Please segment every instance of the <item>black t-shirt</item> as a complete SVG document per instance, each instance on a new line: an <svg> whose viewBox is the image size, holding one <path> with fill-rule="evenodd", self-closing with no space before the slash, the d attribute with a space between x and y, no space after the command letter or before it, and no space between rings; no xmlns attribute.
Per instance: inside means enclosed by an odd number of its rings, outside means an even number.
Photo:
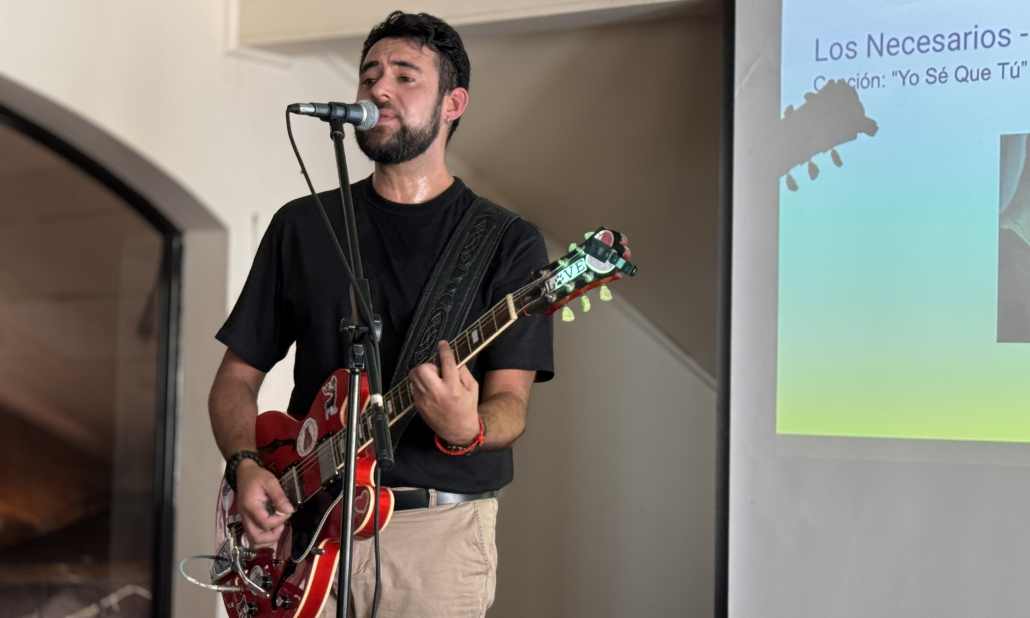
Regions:
<svg viewBox="0 0 1030 618"><path fill-rule="evenodd" d="M246 283L236 305L216 337L249 364L265 373L284 357L293 342L297 342L294 383L288 413L303 418L328 375L346 364L346 344L338 329L342 318L351 316L347 278L311 195L289 202L277 212L263 238ZM370 281L373 309L383 318L381 345L383 384L388 387L417 301L448 239L476 195L458 179L441 195L419 206L389 202L375 192L370 178L351 185L365 277ZM479 451L469 456L448 456L436 450L433 431L416 415L405 431L396 454L396 467L383 474L383 485L423 487L471 494L498 489L513 480L512 450ZM468 324L533 278L533 273L547 264L546 250L539 230L519 218L506 231L468 314ZM553 378L552 323L548 316L535 315L518 319L470 364L471 374L481 383L486 371L504 369L536 370L536 382ZM348 251L339 190L318 194L342 246Z"/></svg>

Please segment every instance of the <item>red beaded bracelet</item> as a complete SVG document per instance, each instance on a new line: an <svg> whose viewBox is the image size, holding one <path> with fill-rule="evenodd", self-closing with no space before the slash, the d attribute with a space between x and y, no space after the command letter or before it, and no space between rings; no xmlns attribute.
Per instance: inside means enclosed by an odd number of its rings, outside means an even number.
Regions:
<svg viewBox="0 0 1030 618"><path fill-rule="evenodd" d="M439 451L447 455L456 456L469 454L478 448L482 444L485 439L485 425L482 417L480 414L478 418L480 430L478 434L472 443L466 446L462 447L445 444L438 435L434 435L435 444Z"/></svg>

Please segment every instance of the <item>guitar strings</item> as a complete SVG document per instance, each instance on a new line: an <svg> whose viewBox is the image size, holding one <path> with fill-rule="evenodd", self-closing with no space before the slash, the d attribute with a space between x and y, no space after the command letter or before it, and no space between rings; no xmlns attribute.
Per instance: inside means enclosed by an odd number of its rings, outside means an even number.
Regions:
<svg viewBox="0 0 1030 618"><path fill-rule="evenodd" d="M303 486L303 474L318 465L318 452L328 445L330 449L335 448L339 451L339 442L346 434L341 432L316 447L314 454L310 454L300 459L291 469ZM393 399L397 397L402 387L407 385L409 379L405 378L387 393L384 397ZM496 318L501 309L507 309L499 304L477 321L477 324L487 317ZM278 479L280 486L286 491L287 473ZM402 411L398 405L399 412L394 418L403 414L413 406L404 407ZM367 444L367 439L361 434L363 443L358 450L362 450ZM366 415L364 409L359 417L360 424ZM438 358L437 354L428 362L435 362ZM452 342L452 349L456 347ZM359 432L363 433L359 427Z"/></svg>
<svg viewBox="0 0 1030 618"><path fill-rule="evenodd" d="M316 446L314 453L303 457L289 469L294 474L299 485L303 488L303 474L318 465L318 452L322 449L324 444L330 444L338 450L340 437L346 435L342 432L334 435L327 441ZM489 316L496 324L496 318L507 312L506 299L498 303L475 322L481 326ZM512 294L512 300L521 300L544 277L541 277ZM384 398L394 398L408 382L408 377L404 379L388 391ZM448 342L457 357L457 339L466 334L471 327L458 335L453 342ZM395 419L402 415L415 406L411 405L406 407L395 415ZM285 491L286 472L278 480L281 487ZM367 446L368 440L362 436L365 443L358 448L359 452ZM364 409L359 414L358 422L361 423L365 415ZM437 362L439 358L438 354L432 357L429 362ZM515 319L518 319L518 311Z"/></svg>
<svg viewBox="0 0 1030 618"><path fill-rule="evenodd" d="M302 458L290 468L299 484L303 490L303 474L318 465L318 452L323 448L323 444L329 444L339 450L339 442L346 434L341 432L334 435L326 442L316 446L313 453ZM474 323L482 325L488 316L496 323L496 318L507 312L506 299L498 303ZM551 274L548 274L533 281L512 294L512 300L520 300L541 281ZM384 399L397 397L409 380L405 378L384 395ZM457 340L463 335L467 335L470 327L457 336L454 341L449 343L457 357ZM398 418L415 406L413 404L400 410L394 415L394 419ZM277 480L285 493L286 488L284 484L286 477L286 473ZM359 451L364 449L371 441L362 435L363 444L359 447ZM359 414L358 421L360 425L366 413L363 409ZM438 362L439 358L438 354L432 357L428 362ZM516 311L516 320L520 317Z"/></svg>

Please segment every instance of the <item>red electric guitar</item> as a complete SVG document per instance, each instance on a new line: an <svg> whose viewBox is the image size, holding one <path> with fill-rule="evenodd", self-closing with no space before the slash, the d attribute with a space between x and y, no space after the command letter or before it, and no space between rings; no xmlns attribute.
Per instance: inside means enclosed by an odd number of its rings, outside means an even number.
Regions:
<svg viewBox="0 0 1030 618"><path fill-rule="evenodd" d="M234 496L223 477L216 511L218 552L211 567L211 587L221 591L229 615L237 617L315 618L321 613L336 575L341 527L339 503L343 492L342 471L345 459L344 413L347 406L348 371L341 368L328 377L305 418L299 420L278 411L258 415L256 430L257 449L267 469L277 476L285 493L296 508L275 548L249 548ZM637 271L627 260L630 253L622 234L601 228L563 257L547 266L532 283L509 295L455 338L451 345L460 366L465 364L522 316L551 313L588 290ZM366 539L389 523L393 510L393 494L385 487L374 497L374 459L370 431L364 412L368 389L364 376L361 389L362 421L359 431L356 478L355 535ZM413 410L413 397L406 378L384 395L384 407L391 426ZM373 522L375 499L379 500L379 522Z"/></svg>

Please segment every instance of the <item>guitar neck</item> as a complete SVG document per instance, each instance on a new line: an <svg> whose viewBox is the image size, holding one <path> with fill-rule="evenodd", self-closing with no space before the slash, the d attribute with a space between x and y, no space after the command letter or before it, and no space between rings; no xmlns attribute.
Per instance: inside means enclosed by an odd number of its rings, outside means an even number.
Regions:
<svg viewBox="0 0 1030 618"><path fill-rule="evenodd" d="M465 365L490 344L499 335L516 321L520 317L516 307L516 293L507 296L466 329L455 337L449 344L459 367ZM409 379L405 378L383 395L383 403L389 424L392 425L414 408L414 399ZM361 422L359 429L359 441L363 449L371 440L371 432L367 422ZM436 354L426 362L439 366L440 356Z"/></svg>

